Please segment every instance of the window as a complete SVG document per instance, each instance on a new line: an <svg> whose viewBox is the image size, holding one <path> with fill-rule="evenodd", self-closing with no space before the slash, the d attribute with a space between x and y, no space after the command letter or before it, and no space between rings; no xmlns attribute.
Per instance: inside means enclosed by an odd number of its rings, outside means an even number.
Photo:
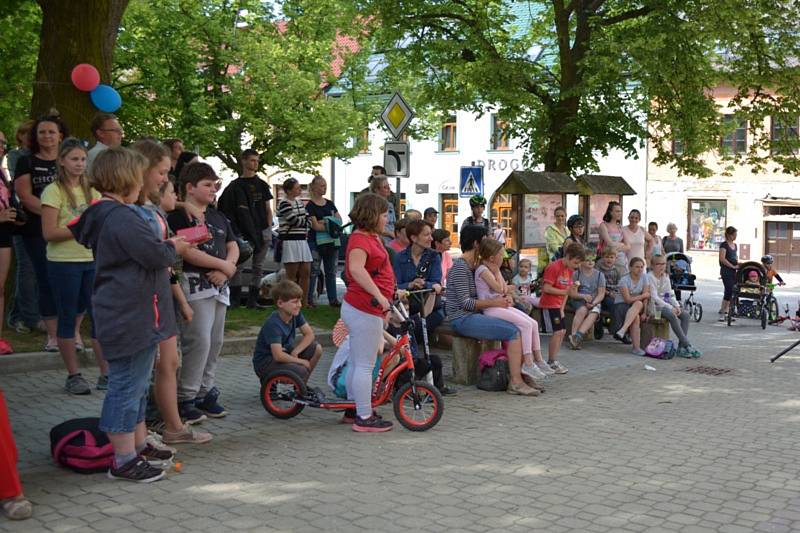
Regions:
<svg viewBox="0 0 800 533"><path fill-rule="evenodd" d="M684 147L682 139L676 138L675 137L672 141L672 153L676 155L681 155L684 151Z"/></svg>
<svg viewBox="0 0 800 533"><path fill-rule="evenodd" d="M798 129L798 120L796 119L792 122L785 122L776 117L771 117L771 124L772 154L785 155L791 153L797 153ZM793 143L794 149L782 145L782 143Z"/></svg>
<svg viewBox="0 0 800 533"><path fill-rule="evenodd" d="M457 129L456 115L449 115L444 122L441 130L439 151L457 151L456 139Z"/></svg>
<svg viewBox="0 0 800 533"><path fill-rule="evenodd" d="M746 152L747 146L747 120L737 118L733 115L724 115L723 122L726 130L734 129L723 137L721 143L721 151L724 155L737 154L742 154Z"/></svg>
<svg viewBox="0 0 800 533"><path fill-rule="evenodd" d="M689 199L689 206L688 249L697 250L718 250L720 245L725 239L724 235L727 221L727 209L725 200L709 200Z"/></svg>
<svg viewBox="0 0 800 533"><path fill-rule="evenodd" d="M496 114L492 114L491 150L510 150L508 138L507 122L500 120Z"/></svg>

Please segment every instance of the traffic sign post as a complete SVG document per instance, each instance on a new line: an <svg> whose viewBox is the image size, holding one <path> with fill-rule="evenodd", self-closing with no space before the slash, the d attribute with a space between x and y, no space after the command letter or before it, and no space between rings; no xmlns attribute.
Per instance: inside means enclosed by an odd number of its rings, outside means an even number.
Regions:
<svg viewBox="0 0 800 533"><path fill-rule="evenodd" d="M460 175L459 196L462 198L468 198L477 195L483 195L484 191L483 167L479 166L460 167Z"/></svg>
<svg viewBox="0 0 800 533"><path fill-rule="evenodd" d="M409 144L406 142L394 142L386 142L384 146L384 167L386 171L386 175L392 177L409 177Z"/></svg>

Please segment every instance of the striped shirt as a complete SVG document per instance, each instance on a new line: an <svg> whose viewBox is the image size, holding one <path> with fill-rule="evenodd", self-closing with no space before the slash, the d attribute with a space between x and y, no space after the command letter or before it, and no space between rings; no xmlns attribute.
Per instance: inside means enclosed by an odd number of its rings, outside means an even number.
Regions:
<svg viewBox="0 0 800 533"><path fill-rule="evenodd" d="M468 264L462 257L455 260L447 275L446 298L446 306L445 311L448 319L452 321L465 317L475 312L477 293L474 274Z"/></svg>
<svg viewBox="0 0 800 533"><path fill-rule="evenodd" d="M306 240L309 225L307 212L302 201L297 199L292 201L283 200L279 203L277 213L280 222L278 232L282 240Z"/></svg>

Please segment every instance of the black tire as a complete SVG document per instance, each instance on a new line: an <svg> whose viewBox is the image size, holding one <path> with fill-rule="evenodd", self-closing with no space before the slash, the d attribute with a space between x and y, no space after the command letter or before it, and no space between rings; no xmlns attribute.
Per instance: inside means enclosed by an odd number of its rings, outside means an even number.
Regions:
<svg viewBox="0 0 800 533"><path fill-rule="evenodd" d="M425 381L415 381L413 383L420 400L420 411L414 408L412 382L406 383L397 390L393 397L393 408L396 419L407 429L411 431L425 431L435 426L440 420L443 414L444 406L442 395L436 388Z"/></svg>
<svg viewBox="0 0 800 533"><path fill-rule="evenodd" d="M694 303L694 308L692 314L693 319L698 323L701 321L703 314L703 309L702 304L698 303Z"/></svg>
<svg viewBox="0 0 800 533"><path fill-rule="evenodd" d="M780 312L779 307L777 300L774 296L770 295L767 305L768 313L768 322L772 323L772 322L776 321L778 317Z"/></svg>
<svg viewBox="0 0 800 533"><path fill-rule="evenodd" d="M300 413L305 408L304 404L294 402L292 398L303 398L307 392L306 385L298 375L288 370L275 370L267 375L262 381L260 394L263 407L273 416L280 419L289 419Z"/></svg>
<svg viewBox="0 0 800 533"><path fill-rule="evenodd" d="M761 319L761 325L762 329L766 329L768 316L768 312L766 308L766 306L763 306L761 310L760 321Z"/></svg>

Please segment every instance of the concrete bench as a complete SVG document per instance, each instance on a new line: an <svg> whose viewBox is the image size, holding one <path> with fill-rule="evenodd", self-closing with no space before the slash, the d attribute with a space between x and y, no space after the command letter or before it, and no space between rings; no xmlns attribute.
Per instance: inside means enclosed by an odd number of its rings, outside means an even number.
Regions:
<svg viewBox="0 0 800 533"><path fill-rule="evenodd" d="M481 354L486 350L500 347L500 342L461 336L455 332L447 321L446 321L436 329L436 333L451 336L453 340L452 345L452 358L453 380L455 383L463 385L473 385L477 383L478 377L478 360Z"/></svg>
<svg viewBox="0 0 800 533"><path fill-rule="evenodd" d="M651 316L647 321L641 324L641 345L642 349L647 346L653 337L659 337L665 339L670 339L671 329L668 321L663 318L657 319Z"/></svg>

